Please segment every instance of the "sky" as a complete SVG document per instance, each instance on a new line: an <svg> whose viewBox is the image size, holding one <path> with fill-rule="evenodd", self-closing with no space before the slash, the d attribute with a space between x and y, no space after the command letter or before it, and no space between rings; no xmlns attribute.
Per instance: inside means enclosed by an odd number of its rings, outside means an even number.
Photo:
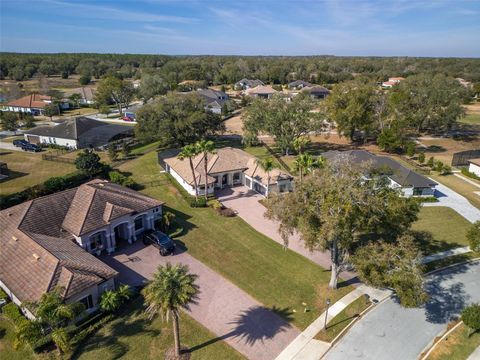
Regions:
<svg viewBox="0 0 480 360"><path fill-rule="evenodd" d="M424 56L430 57L480 57L480 0L235 0L112 0L0 0L0 50L20 52L89 52L112 53L246 55Z"/></svg>

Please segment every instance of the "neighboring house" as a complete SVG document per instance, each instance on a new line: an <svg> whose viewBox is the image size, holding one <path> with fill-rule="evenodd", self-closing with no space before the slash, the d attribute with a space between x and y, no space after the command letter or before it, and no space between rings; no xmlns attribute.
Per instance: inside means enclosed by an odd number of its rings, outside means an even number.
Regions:
<svg viewBox="0 0 480 360"><path fill-rule="evenodd" d="M285 172L275 169L270 172L270 183L268 184L268 176L260 167L257 163L257 159L244 151L239 149L228 147L217 149L217 152L208 156L207 174L208 190L208 194L212 194L217 189L242 185L261 194L266 196L268 192L287 192L293 190L293 177ZM182 187L191 195L195 195L194 179L190 167L188 159L182 160L178 160L179 149L169 150L159 154L159 161L167 173L171 174ZM205 180L204 161L203 153L195 157L193 161L199 194L204 194L205 190L204 184Z"/></svg>
<svg viewBox="0 0 480 360"><path fill-rule="evenodd" d="M329 90L322 86L314 85L314 86L305 87L302 91L309 94L312 99L324 99L330 94Z"/></svg>
<svg viewBox="0 0 480 360"><path fill-rule="evenodd" d="M262 86L265 84L260 80L256 79L252 80L244 78L234 84L234 89L237 90L247 90L258 86Z"/></svg>
<svg viewBox="0 0 480 360"><path fill-rule="evenodd" d="M9 102L2 106L2 110L5 111L19 112L30 113L33 115L42 115L45 107L52 103L52 97L38 94L34 93L15 100ZM64 101L59 104L62 109L69 109L69 102Z"/></svg>
<svg viewBox="0 0 480 360"><path fill-rule="evenodd" d="M93 254L98 255L104 252L112 253L118 247L127 246L138 239L145 230L153 228L155 220L161 217L163 203L130 189L101 180L94 180L78 187L35 199L0 211L0 286L11 298L18 305L27 301L38 301L43 294L59 287L63 289L62 295L67 303L82 302L90 313L97 308L100 296L104 291L114 289L116 272ZM25 315L32 317L28 310Z"/></svg>
<svg viewBox="0 0 480 360"><path fill-rule="evenodd" d="M94 96L95 90L91 87L81 87L79 88L73 89L66 91L65 90L64 96L67 100L68 99L74 94L78 94L80 95L79 104L82 105L90 105L94 103Z"/></svg>
<svg viewBox="0 0 480 360"><path fill-rule="evenodd" d="M306 87L311 87L312 85L311 83L301 80L297 80L288 84L288 88L294 90L298 90L302 89Z"/></svg>
<svg viewBox="0 0 480 360"><path fill-rule="evenodd" d="M405 197L418 196L434 196L437 183L432 180L405 167L389 157L383 156L377 156L364 150L351 150L349 151L329 151L322 154L327 160L331 160L343 156L350 158L353 163L370 163L371 167L387 176L390 182L390 187L395 188L400 188Z"/></svg>
<svg viewBox="0 0 480 360"><path fill-rule="evenodd" d="M245 94L249 96L254 97L269 99L270 98L275 94L278 92L270 86L268 86L260 85L253 88L249 88L249 89L245 91Z"/></svg>
<svg viewBox="0 0 480 360"><path fill-rule="evenodd" d="M406 79L402 77L392 77L387 81L382 83L382 87L386 88L390 88L397 84L398 84L402 81Z"/></svg>
<svg viewBox="0 0 480 360"><path fill-rule="evenodd" d="M480 158L475 158L477 159L472 159L468 160L469 164L469 172L470 172L480 177Z"/></svg>
<svg viewBox="0 0 480 360"><path fill-rule="evenodd" d="M208 89L200 89L196 92L205 100L206 104L206 109L216 114L221 114L223 106L229 100L229 96L225 92Z"/></svg>
<svg viewBox="0 0 480 360"><path fill-rule="evenodd" d="M127 125L113 124L92 119L85 117L78 117L56 125L36 127L25 131L24 138L31 143L38 144L55 144L68 147L73 149L88 148L86 147L97 148L103 146L114 140L133 135L133 128Z"/></svg>

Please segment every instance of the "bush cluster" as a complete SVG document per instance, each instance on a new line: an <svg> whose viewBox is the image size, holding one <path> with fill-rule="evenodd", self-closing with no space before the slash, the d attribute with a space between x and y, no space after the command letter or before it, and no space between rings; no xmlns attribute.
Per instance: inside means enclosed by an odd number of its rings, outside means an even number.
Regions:
<svg viewBox="0 0 480 360"><path fill-rule="evenodd" d="M480 180L480 176L478 176L475 174L469 171L468 168L462 168L461 171L462 174L468 177L478 180Z"/></svg>
<svg viewBox="0 0 480 360"><path fill-rule="evenodd" d="M121 173L117 171L110 171L108 174L109 180L113 183L117 184L131 188L134 188L136 184L132 178Z"/></svg>

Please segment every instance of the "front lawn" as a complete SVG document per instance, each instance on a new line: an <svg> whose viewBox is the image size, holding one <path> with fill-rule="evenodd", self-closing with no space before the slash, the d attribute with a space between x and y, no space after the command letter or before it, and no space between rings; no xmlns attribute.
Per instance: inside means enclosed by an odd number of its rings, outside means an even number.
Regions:
<svg viewBox="0 0 480 360"><path fill-rule="evenodd" d="M421 240L420 244L424 255L432 254L453 248L467 246L468 242L466 238L466 234L471 224L464 218L455 211L447 207L436 206L432 207L422 207L420 212L418 221L412 225L412 229L420 235Z"/></svg>
<svg viewBox="0 0 480 360"><path fill-rule="evenodd" d="M165 351L173 346L174 341L171 321L167 323L157 316L150 321L146 315L143 305L143 298L138 298L126 307L120 316L89 337L86 341L77 345L77 351L73 354L72 359L85 360L111 360L120 358L125 359L163 359ZM216 359L245 359L242 355L221 340L216 339L216 336L194 320L188 315L182 312L180 319L180 333L182 345L189 347L193 359L203 360Z"/></svg>
<svg viewBox="0 0 480 360"><path fill-rule="evenodd" d="M175 187L169 183L165 175L160 173L156 152L152 152L120 166L119 170L132 174L134 180L145 187L142 192L166 202L166 210L174 212L177 216L176 220L184 230L176 240L182 241L190 254L235 284L269 308L274 308L286 317L291 319L296 326L303 329L323 312L326 297L330 297L334 302L352 290L340 282L341 289L333 292L328 289L329 272L302 256L290 250L285 251L281 245L259 233L238 217L230 218L221 217L210 208L194 209L189 206ZM303 301L310 311L304 312Z"/></svg>
<svg viewBox="0 0 480 360"><path fill-rule="evenodd" d="M426 360L466 360L480 344L480 332L475 333L468 337L468 330L464 324L459 326L450 334L446 338L440 342Z"/></svg>

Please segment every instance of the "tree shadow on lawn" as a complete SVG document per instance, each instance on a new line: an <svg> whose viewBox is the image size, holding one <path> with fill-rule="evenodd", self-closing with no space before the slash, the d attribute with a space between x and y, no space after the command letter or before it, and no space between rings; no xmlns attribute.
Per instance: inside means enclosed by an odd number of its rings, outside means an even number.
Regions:
<svg viewBox="0 0 480 360"><path fill-rule="evenodd" d="M214 338L203 343L192 347L188 351L190 353L220 341L230 338L238 338L249 345L253 345L258 341L262 342L273 339L278 333L285 332L288 328L292 327L289 322L293 321L292 311L287 308L279 308L275 307L269 308L261 306L254 306L242 312L229 324L234 326L230 332L219 337Z"/></svg>
<svg viewBox="0 0 480 360"><path fill-rule="evenodd" d="M0 179L0 183L5 183L11 180L12 180L25 176L29 175L29 173L27 173L16 171L9 169L6 175L8 175L9 176L3 179Z"/></svg>
<svg viewBox="0 0 480 360"><path fill-rule="evenodd" d="M423 255L429 255L441 252L455 248L465 246L458 243L441 241L434 239L432 234L427 231L411 231L412 234L415 240Z"/></svg>

